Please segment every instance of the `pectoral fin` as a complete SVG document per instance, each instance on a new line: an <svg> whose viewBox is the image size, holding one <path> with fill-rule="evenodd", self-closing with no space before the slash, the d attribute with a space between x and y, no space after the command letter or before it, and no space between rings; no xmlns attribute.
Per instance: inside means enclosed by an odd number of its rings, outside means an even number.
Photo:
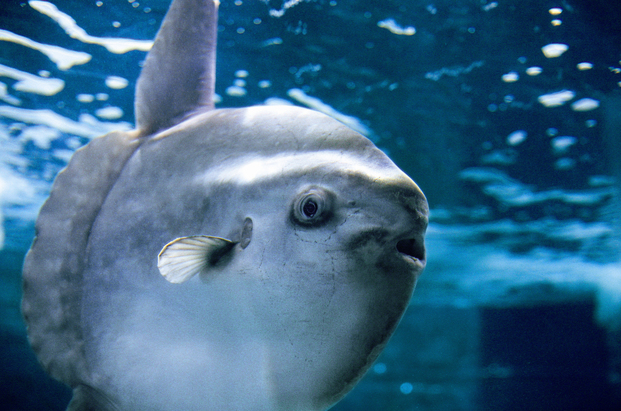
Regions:
<svg viewBox="0 0 621 411"><path fill-rule="evenodd" d="M210 266L214 265L222 256L232 249L236 243L223 238L210 236L192 236L178 238L165 245L158 256L158 268L162 276L168 281L172 283L182 283L190 279L195 275L208 270Z"/></svg>

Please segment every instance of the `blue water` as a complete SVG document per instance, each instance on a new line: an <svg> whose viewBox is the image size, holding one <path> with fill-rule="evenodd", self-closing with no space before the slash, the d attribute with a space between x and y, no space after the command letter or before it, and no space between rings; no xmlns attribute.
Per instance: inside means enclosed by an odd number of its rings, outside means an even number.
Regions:
<svg viewBox="0 0 621 411"><path fill-rule="evenodd" d="M429 265L421 279L410 308L391 343L363 381L334 410L621 410L621 209L621 22L621 7L615 2L587 0L503 0L302 1L275 18L284 1L221 1L216 92L221 98L218 107L248 106L276 98L303 105L287 93L296 87L367 126L367 135L423 188L432 209L428 237ZM45 79L63 79L63 89L51 95L19 88L15 75L0 74L7 93L0 92L0 310L0 408L10 410L60 410L69 399L68 389L44 376L26 342L25 329L19 313L21 261L34 235L34 220L57 172L65 166L71 153L95 136L112 129L128 129L133 123L133 92L145 51L135 50L116 55L100 45L71 38L59 25L24 1L4 1L0 13L0 28L36 41L90 54L91 61L62 70L41 52L13 42L0 41L0 64ZM152 40L169 3L164 0L125 0L79 1L57 0L52 3L91 36ZM538 98L564 90L572 96L554 108L542 104ZM377 24L390 18L399 28L415 27L414 35L397 34ZM549 44L564 44L568 49L558 57L546 58L541 48ZM105 85L109 75L128 80L122 89ZM583 98L596 102L597 107L583 112L574 104ZM109 119L96 110L113 106L117 114ZM245 94L228 89L236 84Z"/></svg>

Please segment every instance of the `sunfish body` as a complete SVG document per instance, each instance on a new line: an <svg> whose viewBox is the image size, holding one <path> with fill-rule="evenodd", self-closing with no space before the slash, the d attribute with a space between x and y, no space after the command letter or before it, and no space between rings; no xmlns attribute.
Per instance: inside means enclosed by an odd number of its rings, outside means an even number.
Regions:
<svg viewBox="0 0 621 411"><path fill-rule="evenodd" d="M96 139L78 152L57 179L37 221L37 237L25 261L23 311L31 344L48 373L74 389L70 410L325 410L345 395L376 359L402 316L425 263L424 233L427 225L428 206L420 188L367 139L324 114L292 106L261 106L238 109L213 110L213 95L217 8L213 0L174 0L138 81L136 96L137 130L125 133L118 132Z"/></svg>

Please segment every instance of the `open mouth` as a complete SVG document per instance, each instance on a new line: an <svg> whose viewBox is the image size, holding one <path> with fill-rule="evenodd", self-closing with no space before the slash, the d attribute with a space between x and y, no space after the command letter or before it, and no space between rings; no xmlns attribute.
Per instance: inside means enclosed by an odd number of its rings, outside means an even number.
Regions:
<svg viewBox="0 0 621 411"><path fill-rule="evenodd" d="M418 241L415 239L409 238L411 239L405 239L398 241L396 247L397 251L406 256L413 259L423 262L425 261L425 248L423 243Z"/></svg>

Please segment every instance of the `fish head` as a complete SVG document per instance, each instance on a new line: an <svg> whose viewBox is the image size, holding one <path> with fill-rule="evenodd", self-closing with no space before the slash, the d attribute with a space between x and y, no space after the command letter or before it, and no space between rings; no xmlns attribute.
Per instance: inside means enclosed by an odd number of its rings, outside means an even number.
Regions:
<svg viewBox="0 0 621 411"><path fill-rule="evenodd" d="M226 203L218 219L232 222L216 234L230 239L235 245L200 275L205 288L226 278L233 278L254 326L248 328L248 338L263 341L268 349L268 379L277 403L295 409L308 406L312 409L323 409L337 401L357 382L381 352L408 305L417 280L426 264L424 236L428 221L427 201L419 187L366 138L323 114L295 107L271 108L253 107L225 114L240 117L234 123L248 125L237 130L236 140L247 134L248 144L240 153L226 157L218 165L196 175L194 181L204 186L212 198L220 198Z"/></svg>

